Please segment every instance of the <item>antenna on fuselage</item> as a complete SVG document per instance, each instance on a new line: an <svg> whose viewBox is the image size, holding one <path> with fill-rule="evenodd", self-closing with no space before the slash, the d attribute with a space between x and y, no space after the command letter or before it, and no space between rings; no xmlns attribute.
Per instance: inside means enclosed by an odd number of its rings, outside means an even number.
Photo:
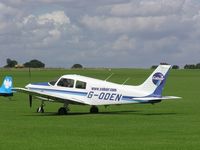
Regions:
<svg viewBox="0 0 200 150"><path fill-rule="evenodd" d="M106 81L113 76L114 73L111 74L111 75L107 77L104 81Z"/></svg>
<svg viewBox="0 0 200 150"><path fill-rule="evenodd" d="M121 84L123 85L131 78L129 77Z"/></svg>

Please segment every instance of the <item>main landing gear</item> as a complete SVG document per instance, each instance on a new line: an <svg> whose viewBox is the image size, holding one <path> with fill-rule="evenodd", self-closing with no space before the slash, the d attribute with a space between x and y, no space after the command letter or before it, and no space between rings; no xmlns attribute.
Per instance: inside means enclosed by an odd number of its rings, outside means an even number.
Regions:
<svg viewBox="0 0 200 150"><path fill-rule="evenodd" d="M64 106L59 108L58 111L58 115L66 115L67 114L69 110L67 102L66 104L65 102ZM91 106L90 111L91 114L97 114L99 111L98 107L96 106ZM42 102L40 106L40 107L37 108L37 112L40 113L44 113L44 107L45 105L43 101Z"/></svg>
<svg viewBox="0 0 200 150"><path fill-rule="evenodd" d="M90 113L95 114L97 114L99 111L97 106L91 106L90 111Z"/></svg>
<svg viewBox="0 0 200 150"><path fill-rule="evenodd" d="M69 111L68 104L64 104L64 107L60 107L58 110L58 114L61 115L66 115L68 112ZM90 113L95 114L96 114L100 111L99 110L97 106L91 106L90 111Z"/></svg>
<svg viewBox="0 0 200 150"><path fill-rule="evenodd" d="M66 115L68 112L69 111L68 104L65 103L64 106L59 108L58 110L58 114L61 115Z"/></svg>

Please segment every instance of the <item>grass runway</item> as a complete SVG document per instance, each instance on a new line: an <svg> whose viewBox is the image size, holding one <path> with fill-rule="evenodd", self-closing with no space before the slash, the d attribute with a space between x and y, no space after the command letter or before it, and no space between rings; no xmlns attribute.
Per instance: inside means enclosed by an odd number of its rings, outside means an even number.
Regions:
<svg viewBox="0 0 200 150"><path fill-rule="evenodd" d="M131 150L135 149L140 150L170 150L168 149L178 150L199 149L200 145L200 70L171 70L164 90L163 95L172 95L184 97L180 100L164 101L155 105L147 104L138 104L103 107L99 107L100 114L89 114L89 106L80 106L70 105L70 115L62 116L57 115L57 109L63 104L55 103L51 103L47 102L45 108L46 113L42 114L36 113L36 109L41 103L37 100L33 101L33 107L29 109L28 96L17 92L11 100L0 96L0 150L35 150L39 149L52 150L57 149L84 150ZM100 79L106 79L111 73L115 74L108 80L117 83L123 83L128 77L132 78L126 82L133 85L142 83L150 74L154 70L142 69L114 69L110 70L104 69L72 70L51 69L49 70L31 70L31 82L49 81L64 74L79 74ZM0 79L2 82L4 75L12 75L14 79L14 87L22 87L29 83L29 75L28 70L23 69L15 70L0 70Z"/></svg>

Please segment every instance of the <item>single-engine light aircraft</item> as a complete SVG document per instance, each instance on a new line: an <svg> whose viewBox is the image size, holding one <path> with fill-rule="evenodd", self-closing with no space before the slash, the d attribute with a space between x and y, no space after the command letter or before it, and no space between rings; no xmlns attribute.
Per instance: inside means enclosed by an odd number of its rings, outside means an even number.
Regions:
<svg viewBox="0 0 200 150"><path fill-rule="evenodd" d="M165 85L169 70L172 67L169 65L159 65L155 70L146 80L143 84L136 86L127 85L114 83L103 80L96 79L79 75L65 75L60 77L57 81L53 81L40 83L31 83L25 86L25 88L12 88L12 77L6 77L0 90L1 95L12 95L14 91L28 94L29 96L30 108L32 105L32 99L37 98L41 100L41 106L37 108L37 112L44 112L44 102L47 101L64 103L63 107L58 109L58 114L62 115L66 114L69 110L68 106L70 104L91 105L90 113L98 113L99 111L97 106L102 105L109 106L107 105L126 104L139 103L144 104L148 103L152 104L160 102L164 100L181 98L174 96L162 96L163 87Z"/></svg>

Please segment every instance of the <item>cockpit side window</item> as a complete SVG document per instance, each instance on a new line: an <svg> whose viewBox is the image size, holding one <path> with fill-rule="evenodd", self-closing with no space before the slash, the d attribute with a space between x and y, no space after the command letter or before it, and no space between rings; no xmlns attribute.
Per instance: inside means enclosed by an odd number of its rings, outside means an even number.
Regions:
<svg viewBox="0 0 200 150"><path fill-rule="evenodd" d="M77 80L76 83L76 88L81 89L86 89L86 82L81 81Z"/></svg>
<svg viewBox="0 0 200 150"><path fill-rule="evenodd" d="M74 86L74 81L75 80L71 79L62 78L62 80L61 78L57 84L57 86L66 87L68 87L73 88Z"/></svg>

